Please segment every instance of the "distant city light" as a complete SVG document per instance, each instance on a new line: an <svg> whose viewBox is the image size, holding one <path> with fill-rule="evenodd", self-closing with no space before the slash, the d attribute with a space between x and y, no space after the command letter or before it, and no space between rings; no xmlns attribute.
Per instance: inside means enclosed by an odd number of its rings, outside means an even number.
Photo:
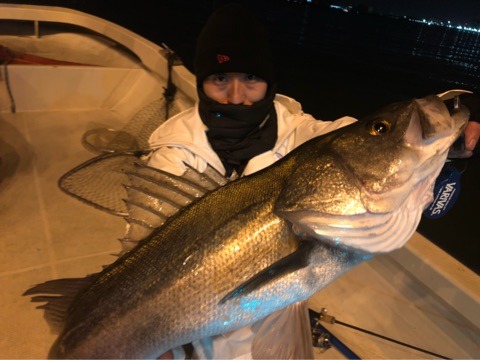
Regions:
<svg viewBox="0 0 480 360"><path fill-rule="evenodd" d="M335 5L332 4L331 3L330 8L343 11L344 12L350 12L350 11L352 8L352 6L345 6Z"/></svg>
<svg viewBox="0 0 480 360"><path fill-rule="evenodd" d="M456 25L452 25L450 21L448 21L445 25L445 23L434 20L428 20L424 19L420 20L411 18L410 21L431 25L440 26L450 28L455 28L459 30L473 32L480 32L480 28L476 28L468 26Z"/></svg>
<svg viewBox="0 0 480 360"><path fill-rule="evenodd" d="M449 28L455 28L459 30L480 33L480 28L471 26L461 25L455 25L449 20L446 22L440 21L433 19L429 19L421 18L423 19L418 19L404 15L400 16L386 15L396 18L406 19L410 21L425 24L431 26L439 26ZM353 9L353 7L349 5L348 6L335 4L330 4L331 9L339 10L345 12L351 12ZM369 8L367 12L375 12L373 8ZM306 2L311 2L311 0L309 1Z"/></svg>

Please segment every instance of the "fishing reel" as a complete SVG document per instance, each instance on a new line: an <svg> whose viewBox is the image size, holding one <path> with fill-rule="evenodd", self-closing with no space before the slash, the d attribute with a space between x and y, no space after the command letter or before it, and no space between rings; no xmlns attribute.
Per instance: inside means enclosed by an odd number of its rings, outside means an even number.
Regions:
<svg viewBox="0 0 480 360"><path fill-rule="evenodd" d="M319 349L321 353L322 353L329 349L333 346L331 340L331 335L326 328L323 327L320 323L323 319L323 317L326 313L327 310L324 307L319 314L310 309L309 310L310 319L311 323L312 335L312 342L314 347Z"/></svg>

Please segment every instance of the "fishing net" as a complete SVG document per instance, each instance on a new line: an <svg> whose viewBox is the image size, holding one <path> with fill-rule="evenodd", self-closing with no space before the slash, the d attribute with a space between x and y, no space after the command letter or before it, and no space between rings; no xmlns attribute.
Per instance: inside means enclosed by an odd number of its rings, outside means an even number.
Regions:
<svg viewBox="0 0 480 360"><path fill-rule="evenodd" d="M90 151L99 155L69 171L59 179L58 186L66 193L98 209L120 216L127 216L127 209L123 200L127 197L125 186L129 181L125 172L134 170L136 162L146 162L146 156L149 152L148 140L152 132L167 119L181 110L175 100L176 88L172 81L172 67L178 65L182 65L181 59L166 45L162 43L162 52L167 60L168 76L166 86L162 97L146 105L133 116L122 129L115 129L101 128L87 131L82 138L82 144Z"/></svg>
<svg viewBox="0 0 480 360"><path fill-rule="evenodd" d="M159 125L165 121L165 109L167 105L163 97L152 102L141 109L132 118L123 128L119 130L103 128L95 129L89 131L85 133L82 139L83 145L90 151L97 153L103 153L121 151L133 151L143 150L148 148L148 139L150 135ZM178 110L173 103L172 110L176 113Z"/></svg>
<svg viewBox="0 0 480 360"><path fill-rule="evenodd" d="M98 155L68 172L59 179L58 184L61 190L83 202L100 210L119 216L126 216L127 210L123 200L127 197L124 186L127 182L125 171L133 170L135 162L146 162L146 156L148 152L148 139L151 133L161 124L165 121L166 114L174 115L180 111L173 101L170 106L165 99L161 98L150 103L137 112L127 123L124 127L118 130L104 128L94 129L85 133L82 139L82 144L90 151Z"/></svg>
<svg viewBox="0 0 480 360"><path fill-rule="evenodd" d="M61 177L58 184L63 191L79 200L100 210L119 216L127 216L127 209L123 200L128 196L124 187L128 180L125 171L133 170L135 161L141 161L141 153L118 152L116 153L102 154L74 168Z"/></svg>

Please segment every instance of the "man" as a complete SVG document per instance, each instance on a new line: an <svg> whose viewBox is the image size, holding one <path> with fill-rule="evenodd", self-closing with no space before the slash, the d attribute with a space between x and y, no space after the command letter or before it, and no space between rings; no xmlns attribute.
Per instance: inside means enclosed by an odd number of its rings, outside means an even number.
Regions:
<svg viewBox="0 0 480 360"><path fill-rule="evenodd" d="M242 7L234 4L222 7L211 16L198 38L196 54L194 62L199 101L194 107L181 113L162 124L150 137L150 146L155 150L148 164L179 175L185 171L184 161L202 172L208 164L228 177L232 177L250 174L273 163L304 142L315 136L332 131L355 121L352 117L344 117L334 122L319 121L302 111L300 104L293 99L275 93L275 81L267 34L261 23Z"/></svg>

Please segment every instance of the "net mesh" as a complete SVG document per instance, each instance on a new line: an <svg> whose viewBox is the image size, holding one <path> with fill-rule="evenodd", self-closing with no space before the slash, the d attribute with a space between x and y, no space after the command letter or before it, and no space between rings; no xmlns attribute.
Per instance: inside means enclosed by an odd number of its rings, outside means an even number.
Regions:
<svg viewBox="0 0 480 360"><path fill-rule="evenodd" d="M91 130L85 133L82 139L83 145L90 151L96 153L100 153L120 151L134 151L148 149L148 139L151 133L160 125L165 121L166 106L166 102L164 98L160 98L147 105L137 112L127 124L122 129L118 130L102 128ZM169 110L170 114L174 114L180 112L174 102Z"/></svg>
<svg viewBox="0 0 480 360"><path fill-rule="evenodd" d="M127 193L124 186L128 180L125 171L134 171L134 162L142 162L141 153L133 154L129 152L125 153L117 152L116 153L99 155L71 170L60 178L59 182L59 186L63 191L85 203L103 211L119 216L127 216L127 209L123 200L127 198Z"/></svg>
<svg viewBox="0 0 480 360"><path fill-rule="evenodd" d="M128 181L125 171L133 170L134 162L146 162L146 154L148 154L148 138L155 129L165 121L167 103L164 98L160 98L145 106L132 117L123 128L119 130L102 128L91 130L85 133L82 139L83 145L97 156L69 171L60 178L58 184L62 191L96 208L120 216L124 216L128 213L123 200L127 195L124 186ZM169 116L174 115L180 111L174 102L169 109Z"/></svg>

